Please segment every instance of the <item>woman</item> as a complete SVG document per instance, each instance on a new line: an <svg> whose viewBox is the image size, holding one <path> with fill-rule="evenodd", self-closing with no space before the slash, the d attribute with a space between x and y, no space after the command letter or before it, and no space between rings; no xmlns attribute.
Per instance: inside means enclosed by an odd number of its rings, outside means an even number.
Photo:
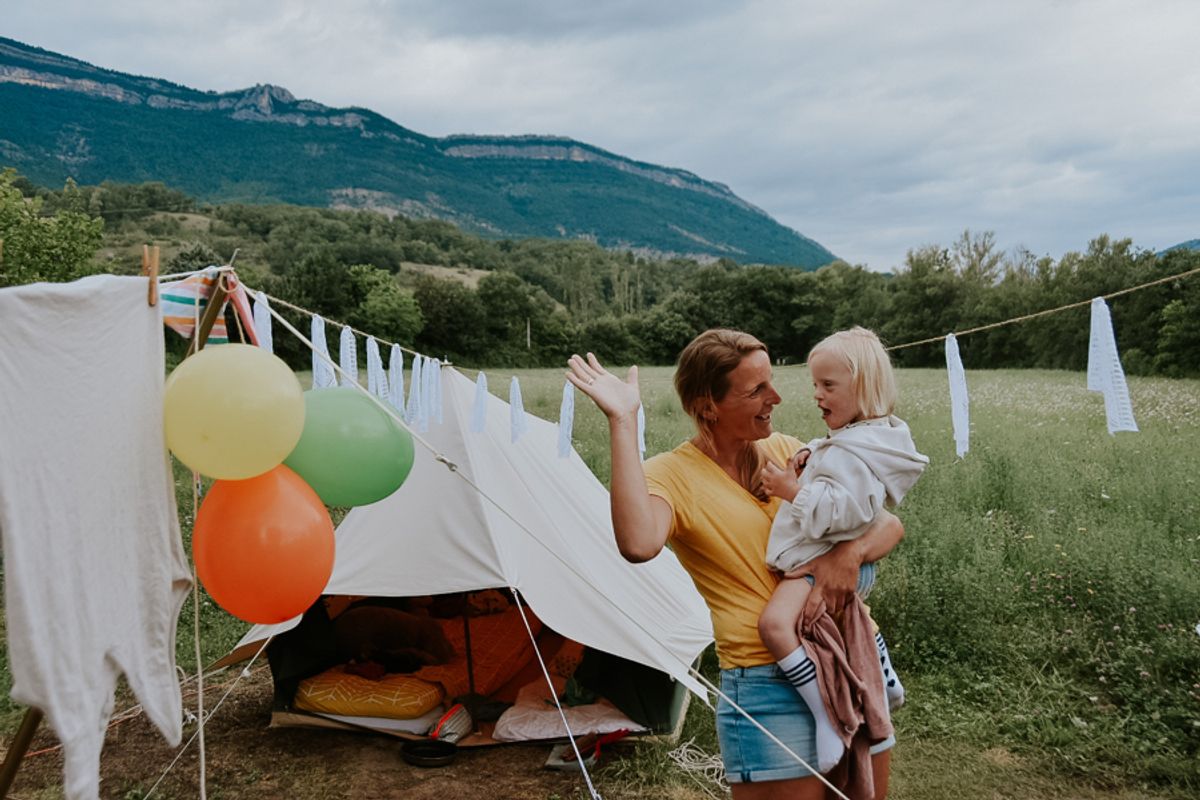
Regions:
<svg viewBox="0 0 1200 800"><path fill-rule="evenodd" d="M675 377L676 392L698 431L693 439L642 464L639 452L636 420L640 399L635 366L624 381L604 369L593 355L571 357L567 378L594 401L609 419L612 452L611 511L616 543L624 558L637 564L655 557L668 542L709 606L721 669L721 690L812 765L816 763L814 723L805 703L778 670L758 633L757 621L778 580L765 566L764 555L771 522L780 502L762 493L761 472L768 458L783 465L802 447L798 439L772 432L771 412L782 399L772 385L771 363L764 344L748 334L715 328L699 335L680 354ZM718 737L734 800L818 800L826 796L824 784L723 700L718 703ZM859 538L842 544L803 567L815 580L807 609L816 610L823 601L830 613L838 613L856 589L860 565L883 558L902 537L902 526L889 514ZM884 743L872 761L876 800L886 797L891 741Z"/></svg>

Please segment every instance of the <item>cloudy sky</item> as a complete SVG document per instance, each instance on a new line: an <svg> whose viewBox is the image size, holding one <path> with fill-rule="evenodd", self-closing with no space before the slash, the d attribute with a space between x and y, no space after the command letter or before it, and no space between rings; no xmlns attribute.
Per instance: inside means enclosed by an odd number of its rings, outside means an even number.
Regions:
<svg viewBox="0 0 1200 800"><path fill-rule="evenodd" d="M269 82L330 106L365 106L421 133L554 134L572 137L638 160L687 169L730 186L737 194L846 259L881 271L897 266L911 247L950 243L965 229L994 232L999 246L1058 257L1104 232L1156 250L1200 235L1200 4L1191 0L1011 0L1001 3L931 0L812 2L808 0L339 0L162 2L158 0L0 0L0 34L123 72L159 77L200 89L226 91Z"/></svg>

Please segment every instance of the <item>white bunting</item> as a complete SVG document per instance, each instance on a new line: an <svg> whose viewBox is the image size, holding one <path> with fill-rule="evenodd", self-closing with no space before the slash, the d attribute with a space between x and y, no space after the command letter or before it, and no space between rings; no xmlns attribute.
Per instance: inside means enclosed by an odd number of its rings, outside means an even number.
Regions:
<svg viewBox="0 0 1200 800"><path fill-rule="evenodd" d="M431 397L430 414L431 420L440 425L443 421L442 396L442 376L441 363L440 359L434 359L431 377Z"/></svg>
<svg viewBox="0 0 1200 800"><path fill-rule="evenodd" d="M273 353L272 318L268 298L263 292L259 291L254 297L253 310L253 323L260 347L269 353Z"/></svg>
<svg viewBox="0 0 1200 800"><path fill-rule="evenodd" d="M568 380L564 385L560 408L558 450L558 457L563 458L569 457L572 449L572 441L575 399L573 386Z"/></svg>
<svg viewBox="0 0 1200 800"><path fill-rule="evenodd" d="M421 407L422 377L422 369L424 358L419 354L414 355L410 377L410 384L408 400L406 411L406 420L411 427L418 427Z"/></svg>
<svg viewBox="0 0 1200 800"><path fill-rule="evenodd" d="M440 383L440 361L426 358L422 368L422 379L423 387L419 425L422 432L428 431L430 424L437 420L437 412L436 408L438 383Z"/></svg>
<svg viewBox="0 0 1200 800"><path fill-rule="evenodd" d="M388 389L389 387L388 398L390 403L400 414L404 416L405 406L405 387L403 371L403 353L399 345L392 345L389 362Z"/></svg>
<svg viewBox="0 0 1200 800"><path fill-rule="evenodd" d="M313 380L312 388L316 389L333 387L337 385L336 374L332 365L326 341L325 321L318 315L314 315L312 319L311 338L313 344L312 371Z"/></svg>
<svg viewBox="0 0 1200 800"><path fill-rule="evenodd" d="M961 458L969 451L969 400L965 374L955 335L949 333L945 340L945 353L949 382L950 400L953 431L957 456Z"/></svg>
<svg viewBox="0 0 1200 800"><path fill-rule="evenodd" d="M1109 309L1103 298L1094 298L1091 305L1091 323L1088 360L1087 385L1089 390L1102 392L1105 404L1107 428L1111 436L1118 431L1139 431L1134 418L1125 377L1118 353L1113 326Z"/></svg>
<svg viewBox="0 0 1200 800"><path fill-rule="evenodd" d="M366 347L368 378L368 391L375 396L385 400L389 396L387 380L377 342L373 336L369 336L366 343Z"/></svg>
<svg viewBox="0 0 1200 800"><path fill-rule="evenodd" d="M484 431L486 426L488 394L487 379L484 372L480 371L477 376L475 393L470 430L475 433L480 433Z"/></svg>
<svg viewBox="0 0 1200 800"><path fill-rule="evenodd" d="M510 383L510 408L511 440L514 444L527 430L528 424L525 414L520 387L518 379L514 376Z"/></svg>
<svg viewBox="0 0 1200 800"><path fill-rule="evenodd" d="M339 363L342 373L339 382L340 386L352 386L357 384L358 380L357 355L357 347L355 337L350 327L346 326L341 329L340 340L340 350Z"/></svg>
<svg viewBox="0 0 1200 800"><path fill-rule="evenodd" d="M645 429L646 423L645 418L644 407L639 405L637 413L638 445L640 455L643 461L646 450Z"/></svg>

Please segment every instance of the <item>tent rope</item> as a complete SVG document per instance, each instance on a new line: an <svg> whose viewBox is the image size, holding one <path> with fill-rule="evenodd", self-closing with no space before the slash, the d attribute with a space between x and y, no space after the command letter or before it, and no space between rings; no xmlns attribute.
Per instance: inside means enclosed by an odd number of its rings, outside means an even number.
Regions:
<svg viewBox="0 0 1200 800"><path fill-rule="evenodd" d="M662 647L669 657L674 657L670 650L653 634L627 612L608 594L595 585L579 571L485 491L430 443L413 430L395 410L373 395L355 380L349 384L372 401L434 456L436 460L446 465L456 475L561 564L564 568L603 598L621 616ZM713 693L727 703L797 762L807 769L841 800L850 800L814 767L796 753L691 665L677 658L676 665L695 677ZM302 341L315 354L330 364L338 375L349 377L327 354L318 353L311 341L300 332L271 307L271 314L290 332Z"/></svg>
<svg viewBox="0 0 1200 800"><path fill-rule="evenodd" d="M266 638L258 650L239 674L237 678L230 683L228 688L206 716L210 718L215 715L218 710L243 678L247 677L251 674L250 670L254 663L275 637L273 635ZM203 728L204 716L199 719L199 728L180 749L174 758L159 778L151 787L143 797L143 800L148 800L184 754L192 743L200 734Z"/></svg>
<svg viewBox="0 0 1200 800"><path fill-rule="evenodd" d="M536 656L565 729L573 751L578 762L591 796L595 800L602 800L593 784L583 757L578 748L578 744L566 716L549 672L539 648L526 614L523 601L519 592L515 587L510 585L509 588L517 601L516 605L531 641Z"/></svg>

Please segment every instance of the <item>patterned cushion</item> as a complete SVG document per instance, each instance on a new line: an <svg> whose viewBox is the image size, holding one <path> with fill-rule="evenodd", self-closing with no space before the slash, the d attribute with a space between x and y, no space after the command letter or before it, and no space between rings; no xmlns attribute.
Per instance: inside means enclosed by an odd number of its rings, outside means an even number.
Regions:
<svg viewBox="0 0 1200 800"><path fill-rule="evenodd" d="M340 665L300 682L293 704L297 709L309 711L344 715L408 719L419 717L442 702L442 691L440 687L409 675L389 674L377 681L346 673Z"/></svg>

